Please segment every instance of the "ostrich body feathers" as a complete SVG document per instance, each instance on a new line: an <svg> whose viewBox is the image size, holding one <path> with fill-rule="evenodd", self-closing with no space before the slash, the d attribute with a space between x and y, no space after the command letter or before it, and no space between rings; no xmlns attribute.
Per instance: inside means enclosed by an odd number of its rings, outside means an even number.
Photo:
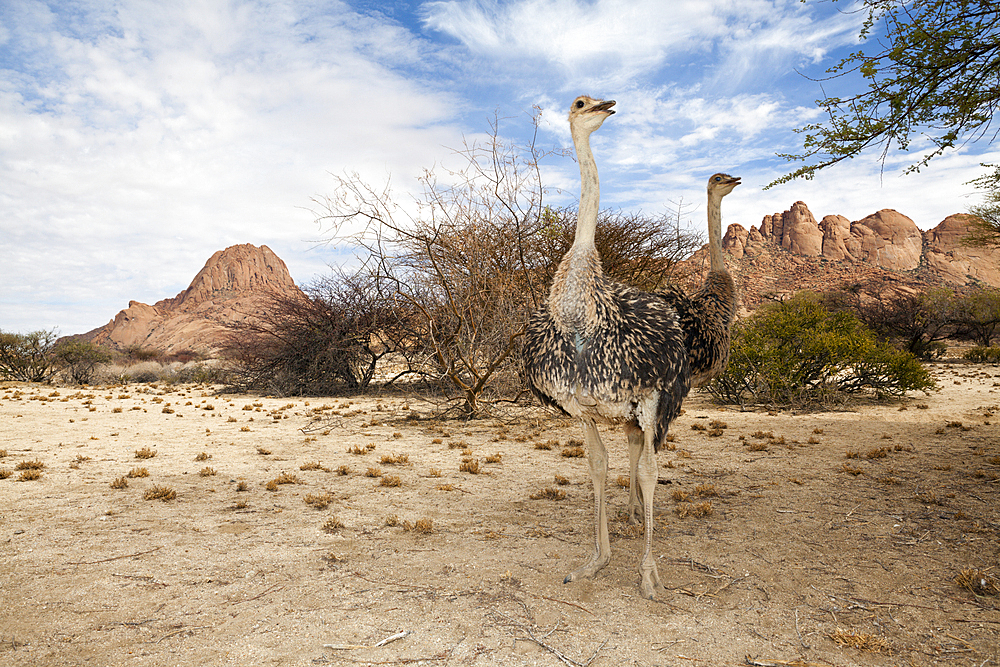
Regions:
<svg viewBox="0 0 1000 667"><path fill-rule="evenodd" d="M631 423L641 428L654 427L654 446L657 450L664 441L669 424L679 413L682 402L690 387L690 369L684 331L681 327L677 312L666 299L606 279L600 269L600 256L593 250L588 253L570 253L560 265L549 301L529 320L524 348L527 378L532 390L544 404L558 408L569 415L616 423ZM571 270L581 262L597 269L581 272Z"/></svg>

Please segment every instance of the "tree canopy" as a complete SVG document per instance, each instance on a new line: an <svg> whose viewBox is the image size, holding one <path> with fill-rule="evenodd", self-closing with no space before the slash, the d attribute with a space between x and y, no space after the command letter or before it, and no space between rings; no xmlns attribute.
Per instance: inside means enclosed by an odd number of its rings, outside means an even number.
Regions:
<svg viewBox="0 0 1000 667"><path fill-rule="evenodd" d="M874 148L880 149L883 162L892 148L905 151L931 143L924 154L905 169L906 173L916 172L949 148L982 140L991 143L997 132L990 128L1000 102L1000 4L993 0L862 0L866 17L859 35L863 46L827 70L827 81L859 73L868 89L845 96L830 95L816 101L827 119L795 130L803 135L803 153L780 155L788 160L806 163L774 181L768 187L799 178L811 179L817 171ZM996 170L978 182L981 187L1000 188L1000 165L983 165Z"/></svg>

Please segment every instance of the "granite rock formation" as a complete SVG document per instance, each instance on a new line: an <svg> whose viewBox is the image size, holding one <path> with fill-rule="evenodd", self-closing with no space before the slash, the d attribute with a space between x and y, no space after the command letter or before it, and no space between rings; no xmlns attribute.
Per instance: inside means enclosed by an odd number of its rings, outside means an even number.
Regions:
<svg viewBox="0 0 1000 667"><path fill-rule="evenodd" d="M225 325L261 315L271 294L301 295L283 262L269 247L240 244L216 252L195 277L188 288L174 297L161 300L152 305L133 300L106 325L84 335L93 342L120 350L135 346L168 354L189 351L210 355L222 348L227 332Z"/></svg>

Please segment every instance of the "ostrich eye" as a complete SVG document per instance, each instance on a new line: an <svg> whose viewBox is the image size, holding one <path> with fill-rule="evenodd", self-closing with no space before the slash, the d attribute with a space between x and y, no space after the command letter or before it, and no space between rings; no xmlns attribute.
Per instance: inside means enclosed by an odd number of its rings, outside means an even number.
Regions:
<svg viewBox="0 0 1000 667"><path fill-rule="evenodd" d="M579 109L584 107L584 103L582 100L578 100L576 103L576 107Z"/></svg>
<svg viewBox="0 0 1000 667"><path fill-rule="evenodd" d="M718 175L715 179L716 183L717 182L721 181L721 177L718 177Z"/></svg>

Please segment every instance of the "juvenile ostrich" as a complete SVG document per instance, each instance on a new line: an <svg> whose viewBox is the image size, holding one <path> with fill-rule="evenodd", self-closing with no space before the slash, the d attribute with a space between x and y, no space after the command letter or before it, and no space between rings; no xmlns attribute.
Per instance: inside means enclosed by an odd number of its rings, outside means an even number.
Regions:
<svg viewBox="0 0 1000 667"><path fill-rule="evenodd" d="M525 344L527 378L535 394L544 402L582 419L594 492L595 552L590 561L566 576L566 582L592 576L609 562L610 554L605 501L607 454L595 424L596 420L625 424L645 525L645 549L640 564L642 595L652 599L660 580L651 550L653 496L658 476L654 454L664 441L670 422L677 416L691 383L689 354L677 312L665 299L605 279L594 241L599 205L599 178L588 138L612 113L614 102L578 97L571 106L569 120L580 167L582 183L575 241L557 269L547 303L529 321Z"/></svg>

